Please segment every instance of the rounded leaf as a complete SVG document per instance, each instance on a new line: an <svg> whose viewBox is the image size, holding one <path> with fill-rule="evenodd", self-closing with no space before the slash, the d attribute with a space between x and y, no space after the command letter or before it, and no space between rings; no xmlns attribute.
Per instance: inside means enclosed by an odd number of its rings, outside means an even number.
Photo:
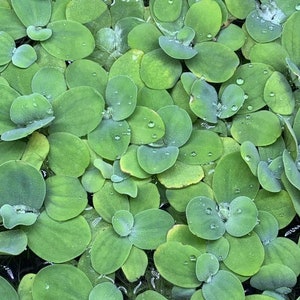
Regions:
<svg viewBox="0 0 300 300"><path fill-rule="evenodd" d="M78 179L73 177L59 175L55 175L50 177L46 179L46 187L47 191L45 201L45 208L48 215L53 219L59 221L63 221L74 218L80 214L85 208L87 204L87 199L86 192L83 188Z"/></svg>
<svg viewBox="0 0 300 300"><path fill-rule="evenodd" d="M108 300L123 300L123 296L121 291L116 285L111 282L104 282L94 286L89 295L89 300L105 299Z"/></svg>
<svg viewBox="0 0 300 300"><path fill-rule="evenodd" d="M114 215L112 218L112 224L115 231L118 234L122 237L128 236L131 232L132 228L134 224L134 218L132 214L129 211L125 210L118 210Z"/></svg>
<svg viewBox="0 0 300 300"><path fill-rule="evenodd" d="M288 151L288 150L285 149L283 152L283 160L284 168L286 176L291 184L298 189L300 189L300 173L296 166L296 165L294 161Z"/></svg>
<svg viewBox="0 0 300 300"><path fill-rule="evenodd" d="M127 76L120 75L112 78L108 81L105 94L106 98L106 102L108 106L108 109L111 115L113 120L118 121L123 120L129 117L134 111L136 106L137 98L137 87L133 81Z"/></svg>
<svg viewBox="0 0 300 300"><path fill-rule="evenodd" d="M198 53L197 55L190 59L185 62L189 70L193 72L197 77L203 77L206 81L211 82L223 82L227 80L232 76L236 69L239 64L239 59L237 55L231 49L224 45L220 43L212 42L202 42L195 45L194 48ZM222 69L222 72L218 71Z"/></svg>
<svg viewBox="0 0 300 300"><path fill-rule="evenodd" d="M179 18L179 17L181 13L182 5L182 1L178 0L171 1L171 2L167 0L155 0L153 4L153 12L156 18L163 22L172 22Z"/></svg>
<svg viewBox="0 0 300 300"><path fill-rule="evenodd" d="M233 299L244 299L244 290L242 285L239 279L235 275L230 272L224 270L220 270L216 275L212 277L211 282L203 284L202 293L206 300L212 300Z"/></svg>
<svg viewBox="0 0 300 300"><path fill-rule="evenodd" d="M217 258L213 254L209 253L205 253L198 256L198 257L196 261L196 275L199 281L203 281L207 282L211 281L213 275L214 276L219 270L219 262Z"/></svg>
<svg viewBox="0 0 300 300"><path fill-rule="evenodd" d="M48 28L43 28L39 26L37 26L31 25L27 27L26 32L29 38L35 41L44 41L48 39L52 36L52 30Z"/></svg>
<svg viewBox="0 0 300 300"><path fill-rule="evenodd" d="M66 132L57 132L49 135L48 138L50 145L50 149L48 157L49 163L49 167L58 175L64 175L69 176L78 177L82 175L89 164L90 160L90 154L87 145L81 139L74 135Z"/></svg>
<svg viewBox="0 0 300 300"><path fill-rule="evenodd" d="M252 231L257 223L258 212L256 206L253 201L249 198L244 196L240 196L231 201L229 205L229 217L225 225L226 231L230 234L236 237L240 237L245 235Z"/></svg>
<svg viewBox="0 0 300 300"><path fill-rule="evenodd" d="M96 237L92 245L91 251L90 251L92 267L100 274L109 274L116 271L124 264L127 259L132 248L132 244L128 237L122 237L115 232L113 228L109 226L99 232Z"/></svg>
<svg viewBox="0 0 300 300"><path fill-rule="evenodd" d="M110 160L114 160L119 157L126 152L128 146L130 142L131 134L131 130L128 124L125 120L119 121L115 121L112 119L103 119L97 127L93 131L88 134L88 142L90 147L99 155L103 158ZM102 146L105 145L105 147Z"/></svg>
<svg viewBox="0 0 300 300"><path fill-rule="evenodd" d="M0 286L1 294L3 300L18 300L19 298L19 297L15 289L10 285L8 281L1 276L0 277Z"/></svg>
<svg viewBox="0 0 300 300"><path fill-rule="evenodd" d="M250 169L253 175L257 176L257 171L258 165L260 161L260 157L259 153L257 149L253 143L249 141L246 141L242 143L240 149L241 155L243 159L246 163Z"/></svg>
<svg viewBox="0 0 300 300"><path fill-rule="evenodd" d="M269 111L263 110L249 114L243 115L239 115L235 116L231 128L231 133L234 139L241 143L248 141L252 142L255 146L265 146L274 143L281 134L281 125L278 117L273 113Z"/></svg>
<svg viewBox="0 0 300 300"><path fill-rule="evenodd" d="M27 237L25 233L21 230L18 229L14 230L0 231L0 251L1 255L18 255L22 253L27 247Z"/></svg>
<svg viewBox="0 0 300 300"><path fill-rule="evenodd" d="M200 255L200 251L193 247L189 245L183 245L182 243L174 241L170 241L159 246L154 253L154 262L157 269L162 276L163 277L170 282L175 285L186 288L196 288L201 284L197 278L195 273L196 263L195 259Z"/></svg>
<svg viewBox="0 0 300 300"><path fill-rule="evenodd" d="M166 54L160 49L156 49L145 54L142 58L140 70L140 75L142 80L147 87L155 89L168 89L173 87L179 78L182 70L182 67L179 61L174 59L170 57Z"/></svg>
<svg viewBox="0 0 300 300"><path fill-rule="evenodd" d="M50 133L57 132L68 132L80 137L86 135L96 128L102 119L102 113L104 109L104 100L101 94L93 88L89 86L81 86L72 88L63 93L52 102L54 113L56 118L49 129ZM83 97L87 101L82 101Z"/></svg>
<svg viewBox="0 0 300 300"><path fill-rule="evenodd" d="M44 49L50 54L58 58L65 60L74 60L78 59L83 58L91 54L94 49L95 45L95 41L92 34L86 27L79 23L75 21L67 20L58 20L60 21L55 21L48 24L46 27L52 31L52 36L51 38L41 42Z"/></svg>
<svg viewBox="0 0 300 300"><path fill-rule="evenodd" d="M34 48L31 46L27 44L23 44L17 48L16 49L13 53L12 58L12 63L16 66L20 68L27 68L34 63L37 59L37 55Z"/></svg>
<svg viewBox="0 0 300 300"><path fill-rule="evenodd" d="M0 55L0 65L4 65L10 62L11 60L16 46L15 45L14 39L8 33L4 31L0 31L0 42L1 46Z"/></svg>
<svg viewBox="0 0 300 300"><path fill-rule="evenodd" d="M262 290L274 290L282 288L292 288L296 284L297 280L295 273L287 266L278 263L275 263L262 266L258 273L253 276L250 280L251 286L257 289Z"/></svg>
<svg viewBox="0 0 300 300"><path fill-rule="evenodd" d="M201 238L208 240L216 240L220 238L225 232L225 226L221 218L218 213L217 208L217 204L212 200L204 196L200 196L192 199L188 204L186 208L186 215L189 228L192 233Z"/></svg>
<svg viewBox="0 0 300 300"><path fill-rule="evenodd" d="M158 148L145 145L141 145L137 151L137 159L139 164L143 170L149 174L156 174L161 173L172 167L175 163L178 156L179 150L177 147L173 146L158 147Z"/></svg>
<svg viewBox="0 0 300 300"><path fill-rule="evenodd" d="M0 166L0 207L5 204L9 204L13 206L20 206L20 208L29 209L33 209L37 210L41 208L45 197L46 192L46 188L44 179L40 172L35 168L29 164L22 161L15 160L17 161L9 161L5 163ZM11 184L13 181L14 187L12 191Z"/></svg>
<svg viewBox="0 0 300 300"><path fill-rule="evenodd" d="M246 276L251 276L258 272L261 266L264 261L264 248L261 242L259 237L253 231L247 235L238 238L231 236L227 234L225 236L229 242L230 246L228 255L223 262L224 262L225 266L233 272L239 275Z"/></svg>
<svg viewBox="0 0 300 300"><path fill-rule="evenodd" d="M127 120L129 125L131 129L131 143L136 144L147 144L155 142L162 138L165 133L165 126L163 121L161 117L153 110L147 107L143 106L137 106L134 112Z"/></svg>
<svg viewBox="0 0 300 300"><path fill-rule="evenodd" d="M78 268L70 264L61 264L59 265L53 265L47 266L39 271L36 275L33 282L32 289L32 297L38 299L56 299L62 297L67 300L68 299L80 300L81 299L87 299L89 294L92 289L92 285L90 281L86 275ZM70 290L72 292L70 295ZM76 282L76 285L73 283Z"/></svg>
<svg viewBox="0 0 300 300"><path fill-rule="evenodd" d="M262 187L266 190L272 192L278 192L281 190L281 186L280 182L275 176L275 175L269 167L266 161L260 161L258 165L257 174L258 179Z"/></svg>
<svg viewBox="0 0 300 300"><path fill-rule="evenodd" d="M174 224L174 220L170 214L165 211L158 209L154 209L145 210L138 213L134 216L134 224L131 231L130 235L128 237L131 242L137 247L146 250L155 249L166 240L166 236L168 231Z"/></svg>
<svg viewBox="0 0 300 300"><path fill-rule="evenodd" d="M91 235L90 228L86 220L81 216L62 222L56 221L49 217L44 210L39 216L36 222L31 226L27 227L23 227L23 229L26 233L28 238L28 247L37 255L43 259L52 262L59 263L66 262L78 256L84 252L91 239ZM72 243L72 247L68 246ZM75 239L77 242L73 243Z"/></svg>

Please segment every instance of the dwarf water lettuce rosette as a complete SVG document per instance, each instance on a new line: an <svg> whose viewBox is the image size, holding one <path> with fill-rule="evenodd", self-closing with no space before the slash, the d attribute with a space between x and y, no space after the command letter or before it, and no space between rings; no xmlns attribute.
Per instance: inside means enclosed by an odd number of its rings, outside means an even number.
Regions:
<svg viewBox="0 0 300 300"><path fill-rule="evenodd" d="M74 300L123 299L151 300L176 299L206 300L299 299L300 250L299 246L300 151L300 62L299 47L300 5L298 0L149 0L63 0L1 0L0 8L0 298L6 300L70 299Z"/></svg>

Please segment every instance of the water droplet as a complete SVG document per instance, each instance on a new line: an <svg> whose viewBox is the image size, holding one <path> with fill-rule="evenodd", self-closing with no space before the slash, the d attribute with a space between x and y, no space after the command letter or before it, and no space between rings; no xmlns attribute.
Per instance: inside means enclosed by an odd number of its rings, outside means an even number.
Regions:
<svg viewBox="0 0 300 300"><path fill-rule="evenodd" d="M210 38L208 39L212 38L212 34L208 33L210 34L207 34L207 38Z"/></svg>
<svg viewBox="0 0 300 300"><path fill-rule="evenodd" d="M190 257L190 261L196 261L197 259L195 255L191 255Z"/></svg>
<svg viewBox="0 0 300 300"><path fill-rule="evenodd" d="M52 115L53 113L53 112L52 108L49 108L46 113L49 115Z"/></svg>
<svg viewBox="0 0 300 300"><path fill-rule="evenodd" d="M237 105L233 105L231 108L231 110L235 112L236 111L238 110L238 106Z"/></svg>
<svg viewBox="0 0 300 300"><path fill-rule="evenodd" d="M272 97L276 96L275 95L275 93L274 92L270 92L269 96Z"/></svg>
<svg viewBox="0 0 300 300"><path fill-rule="evenodd" d="M188 263L188 261L184 261L184 265L187 265Z"/></svg>
<svg viewBox="0 0 300 300"><path fill-rule="evenodd" d="M296 5L295 8L298 12L300 9L300 3Z"/></svg>
<svg viewBox="0 0 300 300"><path fill-rule="evenodd" d="M156 153L158 151L154 149L153 148L152 153Z"/></svg>
<svg viewBox="0 0 300 300"><path fill-rule="evenodd" d="M273 32L274 26L270 26L268 28L271 32L272 30Z"/></svg>
<svg viewBox="0 0 300 300"><path fill-rule="evenodd" d="M245 120L250 120L251 118L251 117L248 113L245 118L247 119Z"/></svg>
<svg viewBox="0 0 300 300"><path fill-rule="evenodd" d="M197 154L195 151L192 151L190 154L190 156L194 157L198 155Z"/></svg>
<svg viewBox="0 0 300 300"><path fill-rule="evenodd" d="M33 102L32 106L33 104L33 107L37 108L38 106L36 102Z"/></svg>
<svg viewBox="0 0 300 300"><path fill-rule="evenodd" d="M211 215L212 213L212 209L209 207L205 209L205 213L208 215Z"/></svg>
<svg viewBox="0 0 300 300"><path fill-rule="evenodd" d="M236 210L237 215L238 214L242 213L242 210L240 208Z"/></svg>
<svg viewBox="0 0 300 300"><path fill-rule="evenodd" d="M266 34L267 32L267 30L262 30L261 33Z"/></svg>
<svg viewBox="0 0 300 300"><path fill-rule="evenodd" d="M115 135L114 139L117 141L118 141L122 138L118 135Z"/></svg>
<svg viewBox="0 0 300 300"><path fill-rule="evenodd" d="M253 106L249 105L247 106L247 110L252 111L253 110Z"/></svg>
<svg viewBox="0 0 300 300"><path fill-rule="evenodd" d="M269 73L268 70L264 70L263 73L263 74L267 75Z"/></svg>
<svg viewBox="0 0 300 300"><path fill-rule="evenodd" d="M155 139L157 139L157 134L152 134L152 138Z"/></svg>
<svg viewBox="0 0 300 300"><path fill-rule="evenodd" d="M245 100L249 98L248 94L244 94L244 98Z"/></svg>
<svg viewBox="0 0 300 300"><path fill-rule="evenodd" d="M253 64L249 63L248 66L248 68L252 68L253 66Z"/></svg>
<svg viewBox="0 0 300 300"><path fill-rule="evenodd" d="M169 0L168 2L169 4L173 4L173 0Z"/></svg>
<svg viewBox="0 0 300 300"><path fill-rule="evenodd" d="M217 228L216 224L212 223L210 226L210 229L215 230Z"/></svg>
<svg viewBox="0 0 300 300"><path fill-rule="evenodd" d="M236 82L238 85L242 85L244 82L245 81L241 78L238 78L236 81Z"/></svg>
<svg viewBox="0 0 300 300"><path fill-rule="evenodd" d="M86 43L84 42L83 41L82 46L86 46Z"/></svg>
<svg viewBox="0 0 300 300"><path fill-rule="evenodd" d="M243 158L248 162L252 160L250 159L252 159L250 155L247 155Z"/></svg>
<svg viewBox="0 0 300 300"><path fill-rule="evenodd" d="M214 154L212 152L208 152L208 156L210 157Z"/></svg>
<svg viewBox="0 0 300 300"><path fill-rule="evenodd" d="M92 76L96 76L97 75L95 71L94 73L93 71Z"/></svg>
<svg viewBox="0 0 300 300"><path fill-rule="evenodd" d="M165 152L165 155L168 156L171 154L169 152Z"/></svg>
<svg viewBox="0 0 300 300"><path fill-rule="evenodd" d="M155 123L153 121L149 121L147 126L150 128L151 128L155 127Z"/></svg>
<svg viewBox="0 0 300 300"><path fill-rule="evenodd" d="M237 188L234 190L235 194L239 194L241 192L240 188Z"/></svg>
<svg viewBox="0 0 300 300"><path fill-rule="evenodd" d="M47 284L46 283L45 289L48 290L50 286Z"/></svg>

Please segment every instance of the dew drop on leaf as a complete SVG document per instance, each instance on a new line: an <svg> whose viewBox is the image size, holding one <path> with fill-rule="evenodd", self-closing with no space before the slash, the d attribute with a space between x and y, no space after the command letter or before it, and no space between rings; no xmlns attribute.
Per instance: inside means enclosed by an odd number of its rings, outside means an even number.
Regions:
<svg viewBox="0 0 300 300"><path fill-rule="evenodd" d="M148 123L148 127L151 128L155 127L155 123L153 121L149 121Z"/></svg>
<svg viewBox="0 0 300 300"><path fill-rule="evenodd" d="M247 110L252 111L253 110L253 106L249 105L247 106Z"/></svg>
<svg viewBox="0 0 300 300"><path fill-rule="evenodd" d="M189 154L193 157L197 156L197 153L194 151L193 151Z"/></svg>
<svg viewBox="0 0 300 300"><path fill-rule="evenodd" d="M274 92L270 92L269 96L272 97L276 96L275 95L275 93Z"/></svg>
<svg viewBox="0 0 300 300"><path fill-rule="evenodd" d="M236 193L234 194L239 194L241 192L239 188L236 188L234 192Z"/></svg>
<svg viewBox="0 0 300 300"><path fill-rule="evenodd" d="M215 224L211 224L210 227L210 229L215 230L217 226Z"/></svg>
<svg viewBox="0 0 300 300"><path fill-rule="evenodd" d="M236 81L236 82L238 85L242 85L244 82L245 81L241 78L238 78Z"/></svg>
<svg viewBox="0 0 300 300"><path fill-rule="evenodd" d="M208 156L211 157L213 155L212 152L208 152Z"/></svg>
<svg viewBox="0 0 300 300"><path fill-rule="evenodd" d="M212 209L210 208L206 208L205 212L207 215L211 215L212 211Z"/></svg>
<svg viewBox="0 0 300 300"><path fill-rule="evenodd" d="M190 257L190 261L196 261L197 259L195 255L191 255Z"/></svg>
<svg viewBox="0 0 300 300"><path fill-rule="evenodd" d="M114 139L117 141L118 141L122 138L118 135L115 135Z"/></svg>
<svg viewBox="0 0 300 300"><path fill-rule="evenodd" d="M238 110L238 106L237 105L233 105L231 108L231 110L235 112L236 111Z"/></svg>
<svg viewBox="0 0 300 300"><path fill-rule="evenodd" d="M298 3L295 7L295 8L298 12L300 9L300 3Z"/></svg>

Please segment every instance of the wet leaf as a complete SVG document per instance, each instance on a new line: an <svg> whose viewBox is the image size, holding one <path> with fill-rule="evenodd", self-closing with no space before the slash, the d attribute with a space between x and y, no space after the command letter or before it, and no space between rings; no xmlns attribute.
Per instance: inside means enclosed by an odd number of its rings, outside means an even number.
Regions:
<svg viewBox="0 0 300 300"><path fill-rule="evenodd" d="M26 249L27 245L27 237L25 233L21 230L18 229L14 230L0 231L0 238L1 244L0 251L1 255L18 255L24 251Z"/></svg>
<svg viewBox="0 0 300 300"><path fill-rule="evenodd" d="M4 65L10 62L11 60L16 46L14 41L13 37L8 34L8 33L4 31L0 31L0 42L1 46L0 55L0 65Z"/></svg>
<svg viewBox="0 0 300 300"><path fill-rule="evenodd" d="M89 300L105 299L110 300L122 300L123 298L123 296L121 290L117 288L117 286L111 282L104 282L94 286L89 295Z"/></svg>
<svg viewBox="0 0 300 300"><path fill-rule="evenodd" d="M201 281L210 282L212 278L219 270L219 262L218 260L213 254L209 253L205 253L198 256L198 257L196 261L196 275L198 280Z"/></svg>
<svg viewBox="0 0 300 300"><path fill-rule="evenodd" d="M12 63L16 66L20 68L26 68L33 64L37 59L37 55L33 47L27 44L23 44L17 48L16 49L13 53L12 58Z"/></svg>
<svg viewBox="0 0 300 300"><path fill-rule="evenodd" d="M18 300L19 298L19 297L15 289L10 285L8 281L1 276L0 277L0 285L1 291L3 295L3 300Z"/></svg>

